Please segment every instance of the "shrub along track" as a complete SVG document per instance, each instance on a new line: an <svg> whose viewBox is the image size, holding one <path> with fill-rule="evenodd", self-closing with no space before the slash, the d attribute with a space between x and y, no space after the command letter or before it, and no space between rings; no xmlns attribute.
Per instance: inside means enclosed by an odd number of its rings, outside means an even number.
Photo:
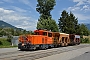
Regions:
<svg viewBox="0 0 90 60"><path fill-rule="evenodd" d="M33 60L45 57L53 55L58 54L65 52L66 52L78 49L86 47L89 47L90 45L88 44L82 44L80 45L70 46L66 47L54 48L45 50L31 51L18 51L5 53L0 54L0 60Z"/></svg>

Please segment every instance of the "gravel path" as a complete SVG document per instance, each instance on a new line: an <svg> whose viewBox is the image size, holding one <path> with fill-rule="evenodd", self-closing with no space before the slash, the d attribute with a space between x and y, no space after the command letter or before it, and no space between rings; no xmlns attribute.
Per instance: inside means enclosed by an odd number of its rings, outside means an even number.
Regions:
<svg viewBox="0 0 90 60"><path fill-rule="evenodd" d="M90 49L90 44L82 44L78 45L65 47L54 48L45 50L30 51L19 51L18 48L1 48L0 51L0 60L36 60L34 59L39 60L69 60L80 55L84 54L84 53L89 51Z"/></svg>
<svg viewBox="0 0 90 60"><path fill-rule="evenodd" d="M90 60L90 51L89 51L87 52L86 52L83 54L79 56L69 60Z"/></svg>
<svg viewBox="0 0 90 60"><path fill-rule="evenodd" d="M83 60L83 57L81 55L85 54L85 53L90 51L90 46L89 47L81 48L81 49L77 49L78 50L68 51L68 52L60 53L60 54L52 55L52 56L44 57L44 58L36 59L36 60L76 60L76 59L79 60L80 58L78 56L81 56L82 58L81 60ZM75 59L75 57L78 57L78 58ZM87 54L90 55L90 54ZM90 56L89 56L90 57ZM74 58L74 59L73 59ZM90 60L90 59L89 60Z"/></svg>
<svg viewBox="0 0 90 60"><path fill-rule="evenodd" d="M17 46L16 48L0 48L0 55L2 53L13 52L18 50Z"/></svg>

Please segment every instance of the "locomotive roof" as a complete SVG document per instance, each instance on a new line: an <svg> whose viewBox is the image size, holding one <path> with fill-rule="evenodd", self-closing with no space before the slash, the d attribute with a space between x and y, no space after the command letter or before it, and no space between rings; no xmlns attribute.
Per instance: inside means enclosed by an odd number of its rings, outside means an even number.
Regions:
<svg viewBox="0 0 90 60"><path fill-rule="evenodd" d="M43 30L36 30L33 32L50 32L53 33L51 31Z"/></svg>
<svg viewBox="0 0 90 60"><path fill-rule="evenodd" d="M54 33L59 34L70 35L76 35L74 34L70 34L58 32L53 32L46 30L44 30L40 29L42 30L39 29L34 31L35 32L45 32Z"/></svg>

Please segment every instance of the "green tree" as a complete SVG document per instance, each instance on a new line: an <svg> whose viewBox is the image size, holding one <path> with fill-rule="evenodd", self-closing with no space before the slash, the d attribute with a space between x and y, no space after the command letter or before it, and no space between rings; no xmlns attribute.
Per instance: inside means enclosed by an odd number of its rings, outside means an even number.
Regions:
<svg viewBox="0 0 90 60"><path fill-rule="evenodd" d="M10 40L14 37L13 36L8 34L7 37L7 41L10 42L12 41Z"/></svg>
<svg viewBox="0 0 90 60"><path fill-rule="evenodd" d="M60 19L59 20L59 25L58 23L60 31L65 33L74 34L77 32L75 31L79 28L78 25L79 27L78 22L77 17L76 19L74 15L71 11L69 15L68 12L65 11L67 10L64 10L61 15Z"/></svg>
<svg viewBox="0 0 90 60"><path fill-rule="evenodd" d="M80 34L83 35L88 36L90 34L88 29L84 24L80 24Z"/></svg>
<svg viewBox="0 0 90 60"><path fill-rule="evenodd" d="M12 35L14 35L14 29L12 27L10 30Z"/></svg>
<svg viewBox="0 0 90 60"><path fill-rule="evenodd" d="M28 34L32 34L33 36L34 32L30 30L29 32L28 30Z"/></svg>
<svg viewBox="0 0 90 60"><path fill-rule="evenodd" d="M67 27L66 24L68 21L66 18L68 17L68 13L64 10L61 15L62 17L61 16L58 22L59 22L58 26L59 24L59 28L61 32L66 32L67 31Z"/></svg>
<svg viewBox="0 0 90 60"><path fill-rule="evenodd" d="M56 23L52 18L50 12L52 11L50 10L54 10L53 9L56 4L55 0L37 0L38 4L37 3L37 8L36 9L38 13L39 11L40 17L38 20L37 25L37 29L45 29L53 31L58 31L58 27Z"/></svg>
<svg viewBox="0 0 90 60"><path fill-rule="evenodd" d="M45 29L50 30L54 32L58 32L59 30L57 25L55 21L56 20L54 20L50 18L46 19L40 18L37 24L37 29Z"/></svg>
<svg viewBox="0 0 90 60"><path fill-rule="evenodd" d="M36 9L38 13L39 11L40 16L45 19L48 19L46 18L51 17L51 13L50 15L51 10L53 10L53 9L56 4L55 0L37 0L38 3L36 7L38 7Z"/></svg>
<svg viewBox="0 0 90 60"><path fill-rule="evenodd" d="M4 35L5 37L6 33L6 32L2 30L1 32L0 30L0 35L3 36Z"/></svg>
<svg viewBox="0 0 90 60"><path fill-rule="evenodd" d="M54 32L59 32L59 30L58 25L57 25L55 20L52 19L50 26L51 31Z"/></svg>

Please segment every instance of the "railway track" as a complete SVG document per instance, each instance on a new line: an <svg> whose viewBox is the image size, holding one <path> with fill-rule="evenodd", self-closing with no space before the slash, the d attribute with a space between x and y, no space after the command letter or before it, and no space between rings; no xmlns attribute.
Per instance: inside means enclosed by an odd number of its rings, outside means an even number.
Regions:
<svg viewBox="0 0 90 60"><path fill-rule="evenodd" d="M15 51L13 52L1 53L0 56L11 54L22 53L19 51Z"/></svg>
<svg viewBox="0 0 90 60"><path fill-rule="evenodd" d="M0 60L33 60L45 57L53 55L58 54L65 52L66 52L78 49L86 47L89 47L90 45L88 44L80 44L82 45L70 46L66 47L54 48L45 50L31 51L21 51L9 52L0 54Z"/></svg>

